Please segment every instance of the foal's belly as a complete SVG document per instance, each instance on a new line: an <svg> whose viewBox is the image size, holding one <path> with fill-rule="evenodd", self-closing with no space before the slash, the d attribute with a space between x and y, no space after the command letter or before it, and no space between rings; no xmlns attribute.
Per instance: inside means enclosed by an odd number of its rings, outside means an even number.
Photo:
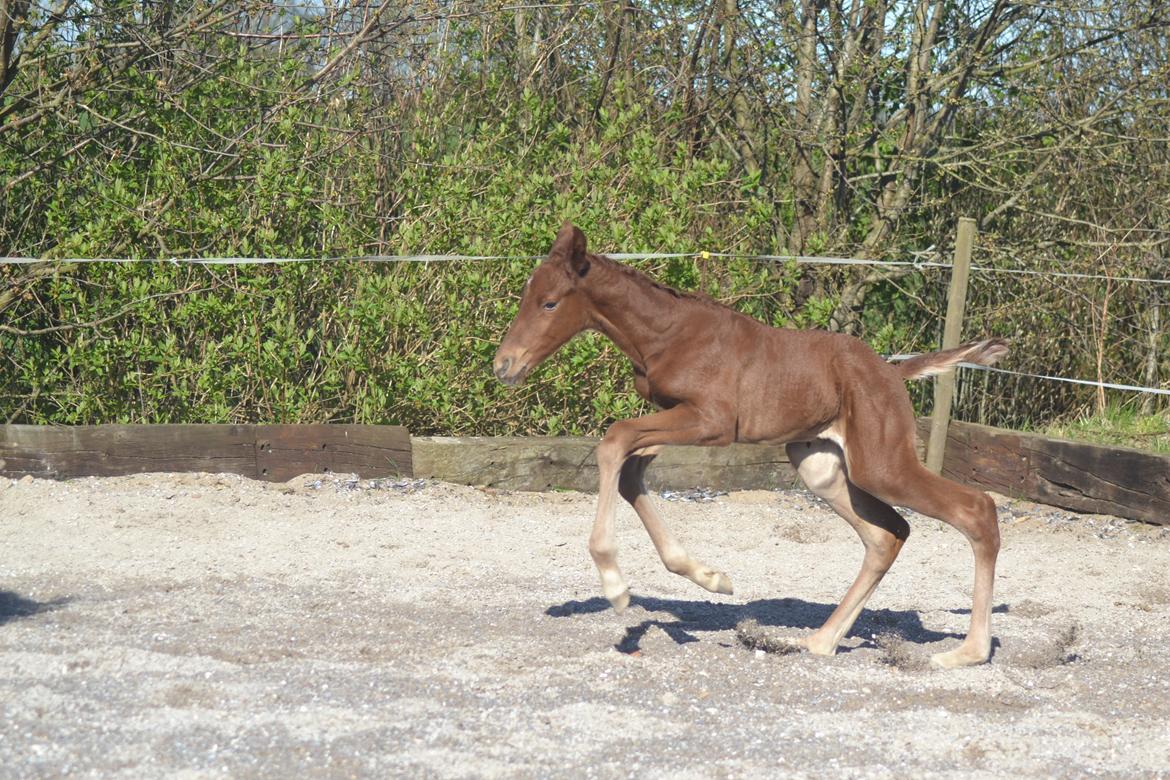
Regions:
<svg viewBox="0 0 1170 780"><path fill-rule="evenodd" d="M824 438L834 435L841 412L841 401L839 393L827 377L810 372L786 371L777 368L755 377L747 376L741 384L738 407L737 441L775 444Z"/></svg>

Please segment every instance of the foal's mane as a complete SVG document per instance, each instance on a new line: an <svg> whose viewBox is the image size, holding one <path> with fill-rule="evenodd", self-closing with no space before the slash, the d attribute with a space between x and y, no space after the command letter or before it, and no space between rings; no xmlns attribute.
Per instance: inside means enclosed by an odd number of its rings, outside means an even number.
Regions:
<svg viewBox="0 0 1170 780"><path fill-rule="evenodd" d="M715 300L704 293L681 291L661 283L638 270L604 255L596 254L591 254L590 258L598 262L603 267L616 272L644 289L662 291L679 300L691 301L711 307L746 316L732 308Z"/></svg>

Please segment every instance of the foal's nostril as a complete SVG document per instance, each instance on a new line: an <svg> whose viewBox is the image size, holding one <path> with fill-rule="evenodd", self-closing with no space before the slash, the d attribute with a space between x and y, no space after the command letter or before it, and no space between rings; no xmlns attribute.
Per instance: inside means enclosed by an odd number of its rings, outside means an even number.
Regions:
<svg viewBox="0 0 1170 780"><path fill-rule="evenodd" d="M504 358L502 359L498 359L495 366L494 372L497 377L502 380L507 374L512 362L511 358Z"/></svg>

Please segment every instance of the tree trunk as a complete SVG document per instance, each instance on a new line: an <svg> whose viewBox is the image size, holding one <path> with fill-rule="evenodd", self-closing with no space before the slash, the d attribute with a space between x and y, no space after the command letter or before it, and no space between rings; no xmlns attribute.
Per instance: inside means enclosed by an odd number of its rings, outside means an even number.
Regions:
<svg viewBox="0 0 1170 780"><path fill-rule="evenodd" d="M743 73L740 66L740 55L737 44L739 8L736 0L724 0L724 44L726 77L732 93L731 98L733 118L737 132L737 152L742 160L746 174L753 176L759 172L760 168L758 160L752 141L755 134L744 92Z"/></svg>
<svg viewBox="0 0 1170 780"><path fill-rule="evenodd" d="M793 228L789 236L788 253L802 254L816 228L816 190L818 178L814 157L816 149L815 118L813 103L814 80L817 66L816 49L816 0L801 0L797 49L796 96L794 123L794 155L792 175L794 206Z"/></svg>

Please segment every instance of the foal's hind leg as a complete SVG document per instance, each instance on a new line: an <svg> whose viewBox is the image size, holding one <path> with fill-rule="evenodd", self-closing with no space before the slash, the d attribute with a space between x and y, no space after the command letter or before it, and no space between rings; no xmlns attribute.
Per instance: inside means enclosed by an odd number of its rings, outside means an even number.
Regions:
<svg viewBox="0 0 1170 780"><path fill-rule="evenodd" d="M843 452L834 442L818 441L787 444L789 459L808 488L824 500L855 529L864 545L865 553L861 569L854 582L824 625L802 642L814 654L832 655L843 638L855 622L866 602L894 561L909 534L909 525L893 508L862 490L848 480L845 470Z"/></svg>
<svg viewBox="0 0 1170 780"><path fill-rule="evenodd" d="M669 571L686 577L707 590L730 595L732 591L731 581L727 575L711 568L690 557L664 524L645 487L644 474L647 467L654 458L655 454L632 455L622 467L619 484L619 492L634 509L643 523L665 566Z"/></svg>
<svg viewBox="0 0 1170 780"><path fill-rule="evenodd" d="M995 566L1000 544L1000 535L995 504L986 493L951 481L930 472L919 463L912 449L908 447L904 451L887 453L881 467L867 462L850 462L852 477L882 499L944 521L961 531L972 546L975 562L974 593L969 632L963 642L957 649L931 656L932 665L943 669L984 663L990 658L991 640L990 622Z"/></svg>

